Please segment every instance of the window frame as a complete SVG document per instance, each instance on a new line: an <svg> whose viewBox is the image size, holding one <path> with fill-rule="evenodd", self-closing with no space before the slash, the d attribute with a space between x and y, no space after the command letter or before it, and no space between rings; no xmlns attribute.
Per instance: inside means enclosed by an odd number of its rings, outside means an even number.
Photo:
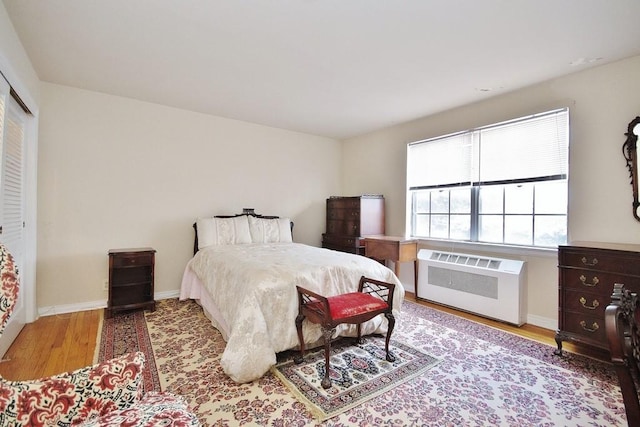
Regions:
<svg viewBox="0 0 640 427"><path fill-rule="evenodd" d="M437 240L445 242L462 242L473 244L504 246L514 246L533 249L554 249L568 241L568 230L569 152L570 141L569 108L563 107L511 120L414 142L407 144L407 169L406 173L407 217L406 227L408 237L420 239ZM482 181L471 170L469 181L436 184L420 186L416 184L411 175L412 169L416 170L416 162L411 160L411 146L439 141L446 143L456 144L456 139L467 138L471 141L481 137L483 131L509 125L522 123L526 126L537 119L551 116L560 117L562 121L555 125L564 132L557 140L564 151L551 154L560 169L558 173L540 177ZM448 191L448 197L450 202L452 191L458 188L469 188L469 213L454 213L449 202L448 212L436 212L447 217L447 228L446 237L435 235L431 227L434 213L430 203L429 210L420 212L416 205L420 192ZM480 193L483 189L502 185L502 210L493 214L501 217L501 240L480 240L482 217L490 214L480 212ZM547 183L558 183L563 187L560 192L564 198L557 206L564 207L555 212L536 211L536 188ZM531 212L508 212L505 205L506 193L510 186L521 187L531 185ZM527 231L530 237L528 241L518 241L506 232L509 220L518 217L529 217L532 221ZM467 233L468 238L460 237L461 233L452 237L451 219L462 214L470 216ZM540 222L543 218L558 219L563 223L554 227L544 228L550 236L539 235ZM471 161L471 168L487 167L487 163L482 164L479 155ZM428 225L419 224L420 217L427 217ZM552 151L548 149L543 152L545 156Z"/></svg>

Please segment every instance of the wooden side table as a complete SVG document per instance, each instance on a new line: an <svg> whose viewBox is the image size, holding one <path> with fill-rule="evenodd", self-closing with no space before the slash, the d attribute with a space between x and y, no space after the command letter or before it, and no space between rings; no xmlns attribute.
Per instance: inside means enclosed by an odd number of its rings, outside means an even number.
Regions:
<svg viewBox="0 0 640 427"><path fill-rule="evenodd" d="M365 256L381 261L390 260L394 262L395 266L394 270L397 277L399 273L399 263L413 261L414 265L414 285L417 291L418 275L418 268L417 247L418 241L414 239L407 239L403 237L389 236L367 236L364 240L365 252Z"/></svg>
<svg viewBox="0 0 640 427"><path fill-rule="evenodd" d="M151 248L133 248L131 249L115 249L109 250L109 290L108 304L105 313L105 317L110 318L114 311L136 309L141 308L155 310L154 287L155 250Z"/></svg>

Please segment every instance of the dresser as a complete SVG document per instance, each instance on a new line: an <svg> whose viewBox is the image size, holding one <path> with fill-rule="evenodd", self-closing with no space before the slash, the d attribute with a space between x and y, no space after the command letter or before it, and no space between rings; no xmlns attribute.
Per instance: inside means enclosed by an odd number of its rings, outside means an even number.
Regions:
<svg viewBox="0 0 640 427"><path fill-rule="evenodd" d="M633 292L640 292L640 245L620 244L593 242L576 242L571 245L560 246L558 252L559 280L559 324L555 339L558 347L555 354L561 354L563 341L577 342L608 351L608 346L604 324L604 315L606 307L610 302L614 283L623 283L625 287Z"/></svg>
<svg viewBox="0 0 640 427"><path fill-rule="evenodd" d="M105 317L109 318L116 311L144 308L155 310L154 286L155 250L151 248L133 248L131 249L113 249L108 251L109 261L109 291L108 302Z"/></svg>
<svg viewBox="0 0 640 427"><path fill-rule="evenodd" d="M372 235L383 235L385 230L384 197L380 195L363 195L350 197L333 196L326 200L326 232L322 236L322 247L357 254L364 255L364 244L361 238Z"/></svg>

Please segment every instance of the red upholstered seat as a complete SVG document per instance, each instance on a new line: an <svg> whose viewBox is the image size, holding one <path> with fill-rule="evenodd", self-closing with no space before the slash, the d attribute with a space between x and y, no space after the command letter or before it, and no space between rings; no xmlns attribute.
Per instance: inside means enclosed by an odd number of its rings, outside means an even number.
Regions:
<svg viewBox="0 0 640 427"><path fill-rule="evenodd" d="M327 298L329 305L331 318L335 321L343 320L365 313L369 313L373 311L385 310L389 307L386 302L367 293L355 292L334 296Z"/></svg>
<svg viewBox="0 0 640 427"><path fill-rule="evenodd" d="M361 323L367 321L380 314L384 314L388 321L388 327L385 346L387 361L393 361L394 357L389 354L389 340L395 324L395 320L392 312L393 302L394 284L367 278L362 276L359 283L358 291L334 296L326 297L297 286L299 305L299 313L295 320L300 346L300 355L295 359L295 363L301 363L304 357L305 345L302 330L302 323L304 319L322 325L325 344L325 375L321 385L325 388L329 388L331 384L329 376L329 362L331 339L336 326L343 323L357 324L357 342L361 341Z"/></svg>

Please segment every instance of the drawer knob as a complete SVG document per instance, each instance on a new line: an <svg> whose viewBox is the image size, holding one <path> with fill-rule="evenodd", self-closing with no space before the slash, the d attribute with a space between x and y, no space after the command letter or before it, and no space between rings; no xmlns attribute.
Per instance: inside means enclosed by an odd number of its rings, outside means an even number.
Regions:
<svg viewBox="0 0 640 427"><path fill-rule="evenodd" d="M591 283L588 283L586 282L587 278L583 275L581 275L579 279L584 286L592 287L596 286L599 282L599 280L597 276L594 276Z"/></svg>
<svg viewBox="0 0 640 427"><path fill-rule="evenodd" d="M587 309L593 310L597 308L599 305L599 303L597 299L593 300L592 305L590 306L586 305L587 301L584 297L581 297L579 300L583 307Z"/></svg>
<svg viewBox="0 0 640 427"><path fill-rule="evenodd" d="M581 260L584 265L589 266L595 266L598 262L597 258L594 257L592 261L589 262L587 258L585 257L583 257L582 260Z"/></svg>
<svg viewBox="0 0 640 427"><path fill-rule="evenodd" d="M597 322L594 322L590 328L586 326L588 325L586 323L583 319L583 321L580 321L580 324L584 330L590 332L594 332L598 330L599 328L599 326Z"/></svg>

